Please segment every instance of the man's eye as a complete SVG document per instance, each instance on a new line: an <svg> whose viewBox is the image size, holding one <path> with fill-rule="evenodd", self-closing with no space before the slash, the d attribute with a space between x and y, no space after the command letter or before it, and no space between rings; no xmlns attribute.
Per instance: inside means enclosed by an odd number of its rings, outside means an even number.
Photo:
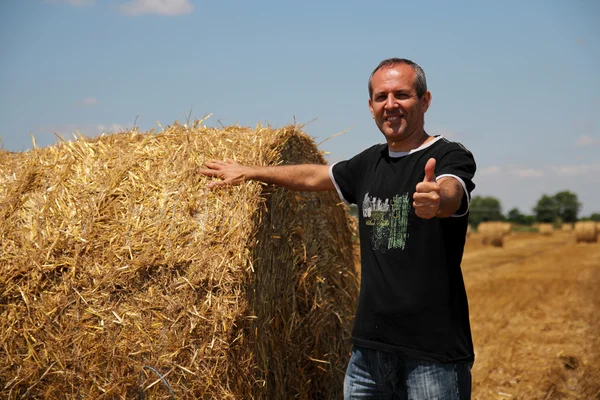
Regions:
<svg viewBox="0 0 600 400"><path fill-rule="evenodd" d="M408 98L408 95L405 93L398 93L394 96L398 99L404 99Z"/></svg>

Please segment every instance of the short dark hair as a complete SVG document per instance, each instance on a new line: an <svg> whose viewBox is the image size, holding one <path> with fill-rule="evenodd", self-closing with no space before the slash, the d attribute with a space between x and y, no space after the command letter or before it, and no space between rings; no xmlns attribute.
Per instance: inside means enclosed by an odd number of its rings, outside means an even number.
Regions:
<svg viewBox="0 0 600 400"><path fill-rule="evenodd" d="M372 98L373 94L372 78L375 73L379 70L383 68L391 67L403 64L408 65L413 68L416 74L415 87L417 95L419 99L427 92L427 86L425 73L421 67L417 64L410 60L401 58L391 58L381 61L379 64L373 71L370 76L368 82L369 98Z"/></svg>

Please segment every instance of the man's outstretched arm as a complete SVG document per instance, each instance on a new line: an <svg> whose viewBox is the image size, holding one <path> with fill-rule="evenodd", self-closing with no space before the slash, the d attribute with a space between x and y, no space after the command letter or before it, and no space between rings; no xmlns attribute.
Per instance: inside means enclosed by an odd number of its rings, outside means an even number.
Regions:
<svg viewBox="0 0 600 400"><path fill-rule="evenodd" d="M232 160L228 159L224 161L212 160L205 163L206 168L198 171L204 175L221 178L210 183L209 188L228 185L236 185L246 180L253 180L276 185L298 191L314 191L333 190L335 187L329 175L329 166L317 164L305 164L263 167L261 166L248 166L240 164Z"/></svg>

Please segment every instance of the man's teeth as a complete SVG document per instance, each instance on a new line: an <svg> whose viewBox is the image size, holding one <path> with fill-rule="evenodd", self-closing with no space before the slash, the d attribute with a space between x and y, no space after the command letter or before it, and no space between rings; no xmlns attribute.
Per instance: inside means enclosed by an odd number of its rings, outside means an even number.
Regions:
<svg viewBox="0 0 600 400"><path fill-rule="evenodd" d="M400 116L394 116L392 117L387 117L387 120L390 121L395 121L400 119Z"/></svg>

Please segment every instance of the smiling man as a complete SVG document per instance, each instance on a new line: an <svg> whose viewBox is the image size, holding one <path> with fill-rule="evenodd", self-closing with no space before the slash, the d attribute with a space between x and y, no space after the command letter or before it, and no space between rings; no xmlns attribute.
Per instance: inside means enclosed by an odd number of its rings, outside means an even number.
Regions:
<svg viewBox="0 0 600 400"><path fill-rule="evenodd" d="M239 183L246 179L257 180L297 190L336 190L343 201L358 205L361 254L361 288L352 337L353 348L344 383L344 399L469 399L471 395L471 367L474 360L466 293L460 268L468 223L468 209L476 166L472 154L460 144L452 142L440 136L431 136L424 130L424 116L432 101L422 68L410 60L395 58L381 61L369 79L369 108L377 126L385 138L385 143L373 146L350 159L330 166L309 164L271 167L243 166L230 160L207 162L203 174L222 178L211 183L211 187Z"/></svg>

